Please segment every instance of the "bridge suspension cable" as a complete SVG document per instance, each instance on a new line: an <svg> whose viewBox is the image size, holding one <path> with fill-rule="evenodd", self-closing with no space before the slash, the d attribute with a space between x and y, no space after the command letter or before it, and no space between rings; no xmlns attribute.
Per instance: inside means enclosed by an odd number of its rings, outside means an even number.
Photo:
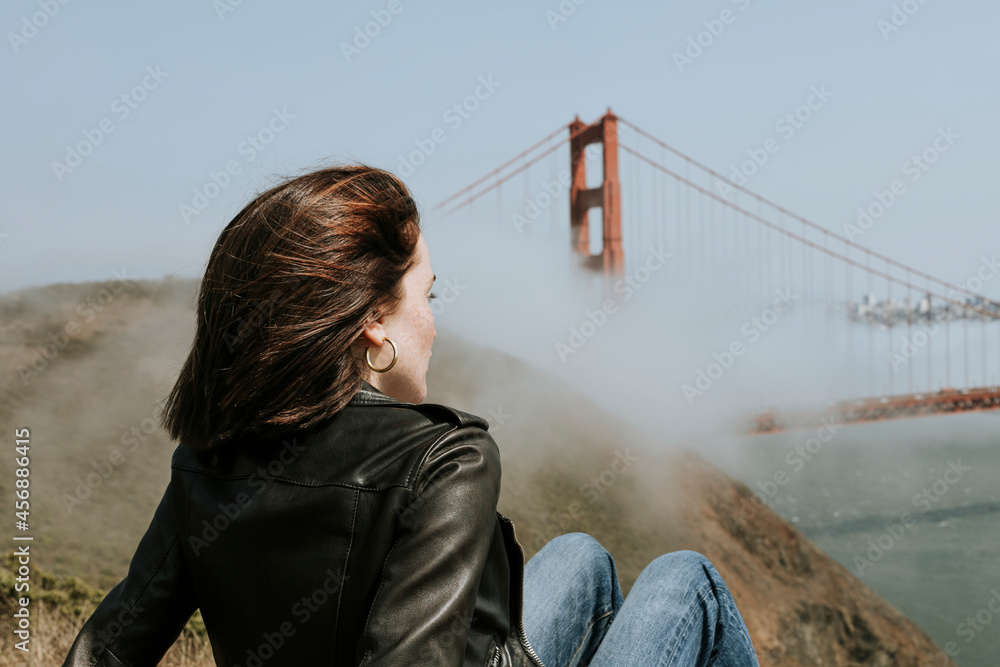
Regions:
<svg viewBox="0 0 1000 667"><path fill-rule="evenodd" d="M695 279L704 294L724 291L742 311L752 299L764 299L776 284L800 288L806 299L802 318L803 340L813 340L816 332L810 331L816 311L826 318L826 344L840 349L853 385L856 371L866 374L868 396L876 396L874 325L887 328L887 354L892 362L893 328L905 324L906 343L925 337L927 390L935 386L934 368L944 370L943 386L951 387L953 363L961 362L965 385L970 386L970 318L981 319L983 387L987 385L987 323L1000 322L1000 302L986 298L970 287L941 279L865 247L779 205L732 180L609 110L600 120L585 126L578 120L562 126L434 206L449 215L496 189L499 206L504 209L503 185L522 173L524 195L510 219L520 218L536 202L533 222L543 208L551 206L550 222L563 207L553 206L555 188L545 192L529 175L529 169L548 156L550 161L549 186L555 179L554 152L567 145L576 150L595 141L595 131L611 119L612 144L622 156L620 196L622 233L619 239L626 256L638 257L648 244L671 245L679 255L669 269L677 274L675 284L687 292ZM829 323L842 291L851 321L867 321L867 336L851 327L843 334ZM908 355L906 377L895 378L896 363L886 382L889 396L901 385L914 392L915 369ZM601 207L598 190L575 180L590 169L584 166L573 178L575 193L585 192L585 206ZM933 322L934 331L945 329L937 363L933 363L931 333L927 326L914 334L915 321ZM951 352L951 324L953 319L963 319L961 360ZM877 302L874 295L884 279L887 301ZM864 298L855 303L854 289L864 287ZM838 265L843 268L844 283L837 287ZM821 312L814 309L816 299L826 304ZM619 179L617 157L610 163ZM540 191L540 196L529 196L533 187ZM630 146L618 134L633 138ZM892 301L903 292L906 301ZM573 141L588 131L588 138ZM614 199L603 201L610 207Z"/></svg>

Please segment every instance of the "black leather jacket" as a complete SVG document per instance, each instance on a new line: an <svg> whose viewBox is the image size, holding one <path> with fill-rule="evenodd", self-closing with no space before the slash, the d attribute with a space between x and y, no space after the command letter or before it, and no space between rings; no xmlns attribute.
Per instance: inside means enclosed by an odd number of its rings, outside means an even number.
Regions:
<svg viewBox="0 0 1000 667"><path fill-rule="evenodd" d="M154 666L200 607L218 666L230 667L341 665L359 667L418 665L544 667L526 640L521 619L524 554L511 521L496 510L501 478L500 453L484 418L441 405L407 403L385 395L366 382L347 406L320 428L279 443L245 443L200 455L181 445L173 453L171 481L132 560L126 577L108 594L82 628L63 666Z"/></svg>

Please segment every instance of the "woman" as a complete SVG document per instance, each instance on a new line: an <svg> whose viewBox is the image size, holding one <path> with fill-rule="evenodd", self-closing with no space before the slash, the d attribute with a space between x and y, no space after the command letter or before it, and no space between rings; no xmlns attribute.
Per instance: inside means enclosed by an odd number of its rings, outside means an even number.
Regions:
<svg viewBox="0 0 1000 667"><path fill-rule="evenodd" d="M110 592L79 632L65 665L156 665L196 609L201 609L217 665L256 667L263 665L429 665L524 666L677 664L755 665L752 644L730 595L710 563L689 551L653 560L623 602L612 557L589 535L574 532L552 539L526 565L511 522L496 510L501 481L500 452L480 416L445 406L425 403L427 366L436 332L429 303L434 276L414 201L403 184L390 173L362 165L327 168L289 180L256 197L223 230L211 254L199 294L195 340L163 412L162 425L179 443L172 457L172 478L123 580Z"/></svg>

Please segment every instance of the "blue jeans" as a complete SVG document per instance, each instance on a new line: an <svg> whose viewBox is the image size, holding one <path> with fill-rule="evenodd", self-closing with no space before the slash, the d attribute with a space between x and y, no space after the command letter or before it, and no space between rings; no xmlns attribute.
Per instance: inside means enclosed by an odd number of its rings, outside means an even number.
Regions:
<svg viewBox="0 0 1000 667"><path fill-rule="evenodd" d="M632 586L627 599L623 599L613 558L599 542L587 533L575 532L554 537L525 564L523 617L527 639L547 667L713 666L724 667L758 666L750 636L728 589L713 565L701 554L691 551L678 551L659 556L647 565Z"/></svg>

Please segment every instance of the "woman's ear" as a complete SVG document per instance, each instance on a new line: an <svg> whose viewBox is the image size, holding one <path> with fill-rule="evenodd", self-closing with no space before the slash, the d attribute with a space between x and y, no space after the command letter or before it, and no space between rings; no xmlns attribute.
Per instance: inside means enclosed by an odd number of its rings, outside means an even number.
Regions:
<svg viewBox="0 0 1000 667"><path fill-rule="evenodd" d="M359 340L367 339L371 342L373 346L377 348L384 344L385 332L383 326L385 317L381 315L377 320L373 320L368 323L363 330L361 335L359 336Z"/></svg>

